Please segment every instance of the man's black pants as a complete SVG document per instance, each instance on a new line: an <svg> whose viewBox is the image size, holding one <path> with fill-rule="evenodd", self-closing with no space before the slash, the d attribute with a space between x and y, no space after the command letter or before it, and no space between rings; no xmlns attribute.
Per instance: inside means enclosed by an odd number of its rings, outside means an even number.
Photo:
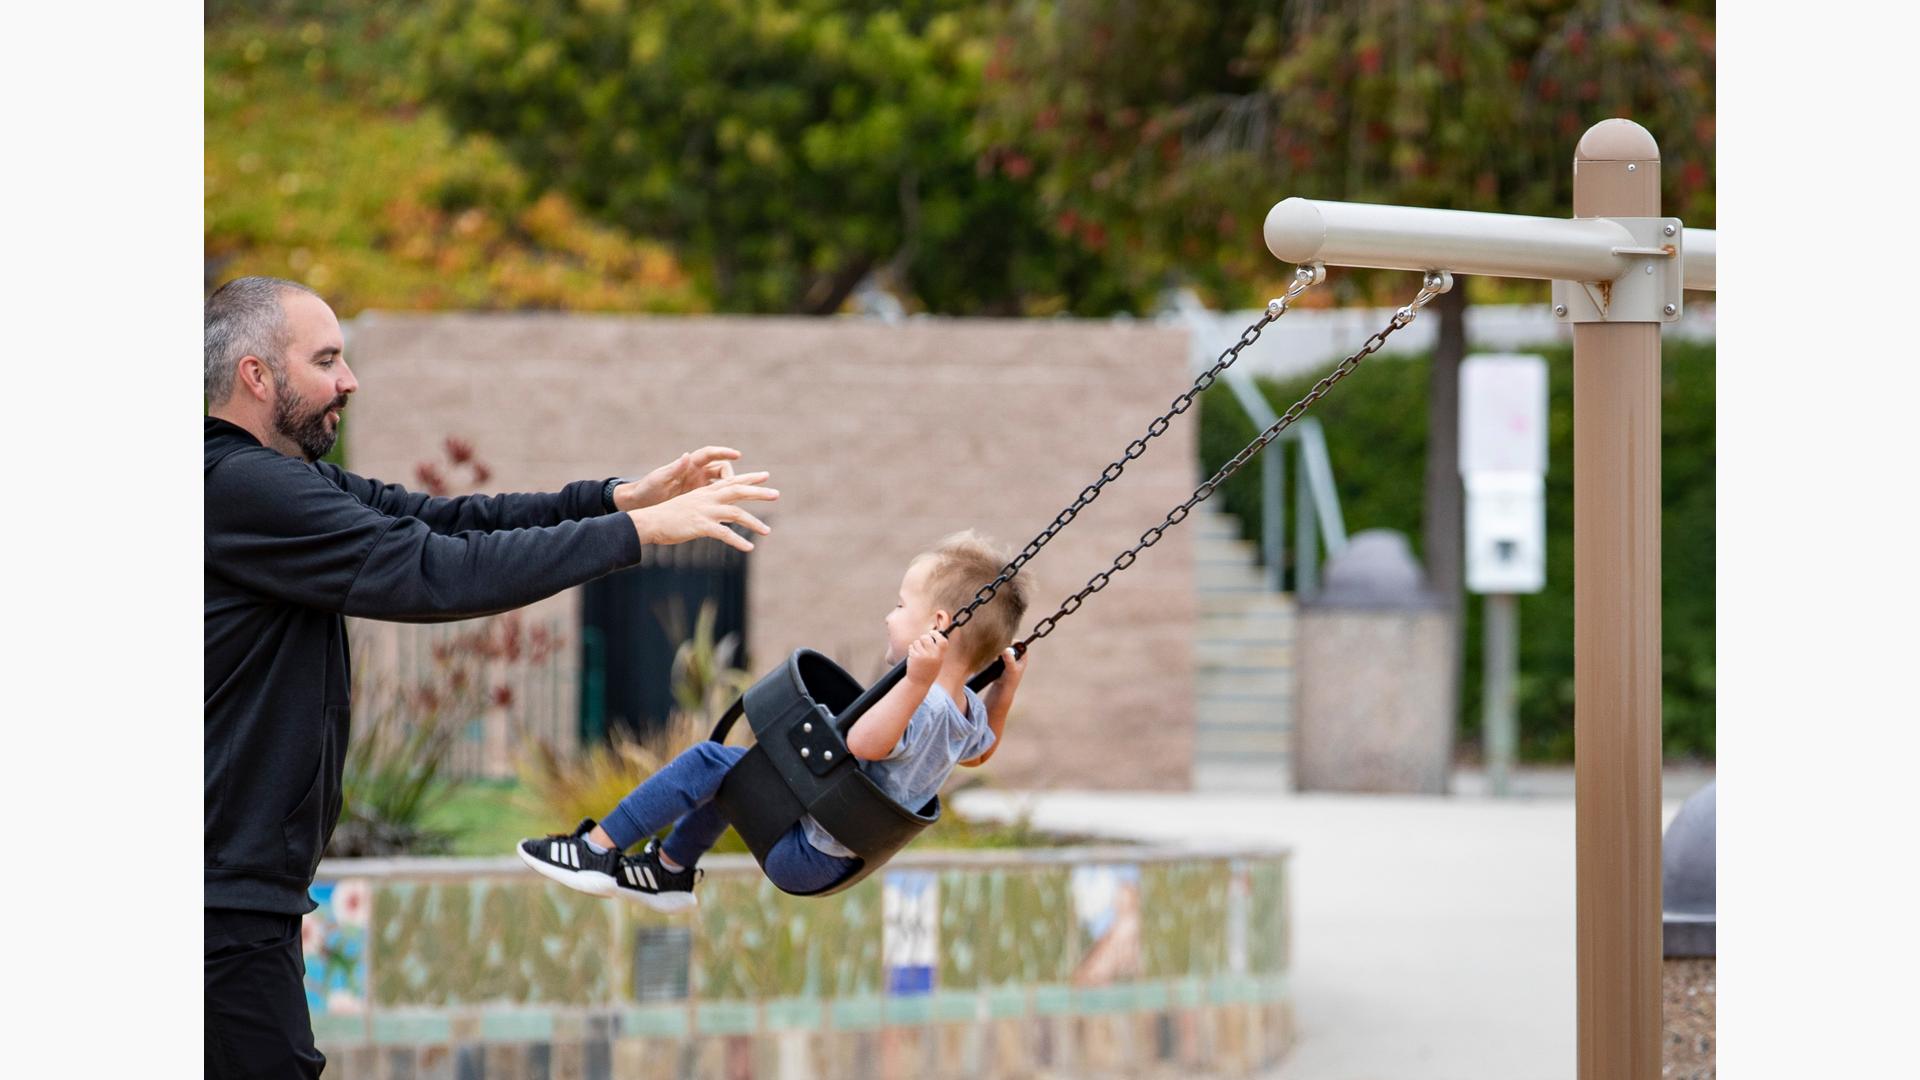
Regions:
<svg viewBox="0 0 1920 1080"><path fill-rule="evenodd" d="M205 1075L210 1078L318 1077L326 1062L314 1045L304 986L305 969L301 943L301 916L208 907L205 911L204 966Z"/></svg>

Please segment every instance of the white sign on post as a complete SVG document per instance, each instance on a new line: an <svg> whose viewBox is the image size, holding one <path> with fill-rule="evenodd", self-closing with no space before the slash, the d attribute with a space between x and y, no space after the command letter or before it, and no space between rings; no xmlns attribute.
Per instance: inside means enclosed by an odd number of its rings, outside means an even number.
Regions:
<svg viewBox="0 0 1920 1080"><path fill-rule="evenodd" d="M1460 465L1466 492L1466 585L1476 593L1533 593L1544 588L1545 565L1544 475L1547 465L1548 371L1543 357L1503 354L1468 356L1460 367Z"/></svg>

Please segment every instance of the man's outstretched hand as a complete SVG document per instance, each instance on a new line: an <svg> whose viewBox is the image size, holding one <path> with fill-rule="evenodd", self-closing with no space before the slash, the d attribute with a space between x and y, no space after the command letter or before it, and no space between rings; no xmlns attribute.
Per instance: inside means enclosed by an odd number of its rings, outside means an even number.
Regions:
<svg viewBox="0 0 1920 1080"><path fill-rule="evenodd" d="M633 511L657 505L714 482L734 477L732 462L740 458L740 451L728 447L708 446L684 455L652 471L644 477L618 486L614 489L614 506L618 511Z"/></svg>
<svg viewBox="0 0 1920 1080"><path fill-rule="evenodd" d="M775 501L780 497L777 490L763 485L770 473L754 472L712 480L658 504L628 512L642 543L671 545L705 537L718 539L741 551L751 551L755 546L728 526L736 523L762 536L770 534L770 528L738 504L747 501Z"/></svg>

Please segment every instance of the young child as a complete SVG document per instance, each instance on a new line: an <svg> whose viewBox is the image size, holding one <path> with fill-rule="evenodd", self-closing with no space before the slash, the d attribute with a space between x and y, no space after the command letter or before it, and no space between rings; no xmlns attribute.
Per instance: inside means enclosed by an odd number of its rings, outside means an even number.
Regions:
<svg viewBox="0 0 1920 1080"><path fill-rule="evenodd" d="M949 537L911 561L900 584L897 604L885 619L888 665L907 658L907 675L847 731L848 749L880 787L902 805L920 806L937 793L956 765L980 766L995 753L1026 664L1010 647L1027 606L1027 578L1015 577L949 638L943 633L981 585L994 579L1010 557L970 530ZM712 801L725 775L747 750L708 741L693 745L633 791L599 823L585 819L574 832L521 841L517 853L533 870L573 888L601 896L621 895L667 912L694 906L695 864L728 827ZM791 892L811 892L838 882L856 867L854 854L807 816L770 850L763 867L775 884ZM981 696L965 686L966 680L1003 653L1007 670ZM643 838L648 843L636 856L623 853ZM663 842L650 838L669 824L674 828Z"/></svg>

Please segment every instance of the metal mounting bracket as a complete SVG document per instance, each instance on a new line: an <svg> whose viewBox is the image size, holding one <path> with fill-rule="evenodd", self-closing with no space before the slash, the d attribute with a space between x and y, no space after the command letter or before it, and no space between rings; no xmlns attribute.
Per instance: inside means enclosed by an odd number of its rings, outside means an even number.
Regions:
<svg viewBox="0 0 1920 1080"><path fill-rule="evenodd" d="M1682 314L1684 227L1678 218L1604 218L1626 229L1634 243L1611 248L1612 254L1627 259L1626 271L1611 281L1582 282L1555 280L1552 286L1553 311L1558 320L1573 323L1614 322L1674 322Z"/></svg>

